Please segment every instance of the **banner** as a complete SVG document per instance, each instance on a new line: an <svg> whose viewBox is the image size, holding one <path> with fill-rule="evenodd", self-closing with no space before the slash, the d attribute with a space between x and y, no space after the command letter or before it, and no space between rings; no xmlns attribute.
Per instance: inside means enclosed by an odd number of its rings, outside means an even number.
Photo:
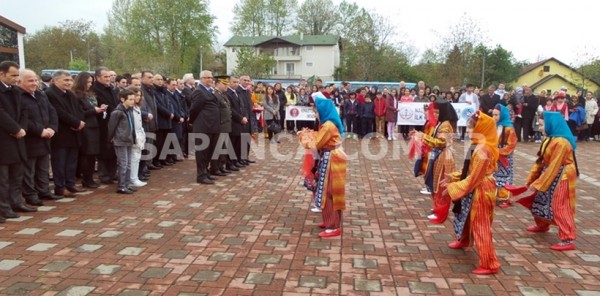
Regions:
<svg viewBox="0 0 600 296"><path fill-rule="evenodd" d="M409 125L420 126L424 125L426 120L425 116L426 112L423 106L429 103L416 102L414 103L398 103L398 110L397 125ZM467 121L472 115L475 111L474 106L470 105L466 103L452 103L452 105L455 110L457 114L458 118L457 126L466 126Z"/></svg>
<svg viewBox="0 0 600 296"><path fill-rule="evenodd" d="M313 107L305 106L287 106L286 109L286 121L314 121L316 118L315 113L313 109ZM339 114L339 110L340 111L338 107L336 107L337 110Z"/></svg>

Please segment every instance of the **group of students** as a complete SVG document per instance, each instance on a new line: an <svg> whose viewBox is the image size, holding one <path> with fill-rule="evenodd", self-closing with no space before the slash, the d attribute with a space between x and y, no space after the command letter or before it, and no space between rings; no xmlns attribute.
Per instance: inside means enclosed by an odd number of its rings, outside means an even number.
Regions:
<svg viewBox="0 0 600 296"><path fill-rule="evenodd" d="M431 223L438 224L444 223L451 210L454 214L453 227L456 238L448 247L456 249L469 247L473 242L480 258L478 268L472 271L476 274L493 274L497 272L500 265L496 255L492 237L492 223L495 205L506 208L512 205L511 195L520 195L527 191L526 197L520 198L517 202L529 208L536 224L526 229L531 232L547 232L551 224L558 225L560 242L551 246L551 249L561 251L575 249L575 225L574 221L576 178L577 172L575 157L576 142L563 115L557 112L543 111L540 129L544 131L546 137L543 142L538 153L538 157L529 174L525 186L516 188L513 184L514 164L513 153L517 144L516 134L507 108L500 103L495 106L490 117L481 110L473 114L467 122L467 129L471 142L461 169L455 171L455 166L452 145L454 131L456 127L456 112L446 100L439 100L429 105L428 118L423 132L413 131L411 135L414 152L418 160L415 164L415 175L424 177L426 188L421 193L432 195L433 204L432 214L427 217Z"/></svg>

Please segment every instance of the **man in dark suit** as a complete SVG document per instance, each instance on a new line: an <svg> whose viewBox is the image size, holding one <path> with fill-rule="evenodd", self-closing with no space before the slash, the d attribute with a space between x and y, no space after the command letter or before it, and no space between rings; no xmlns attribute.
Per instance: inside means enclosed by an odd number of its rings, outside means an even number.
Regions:
<svg viewBox="0 0 600 296"><path fill-rule="evenodd" d="M152 159L153 153L157 153L156 144L156 133L158 129L157 110L156 99L154 93L153 81L154 75L151 71L146 70L141 72L142 76L141 80L142 84L141 88L143 96L143 99L141 107L142 113L147 113L146 119L143 121L143 125L146 136L146 147L142 152L146 160L140 161L140 171L144 172L146 168L152 170L156 170L162 168L162 166L155 166Z"/></svg>
<svg viewBox="0 0 600 296"><path fill-rule="evenodd" d="M45 93L38 89L38 78L34 71L27 69L21 72L20 86L22 90L21 98L22 102L28 113L28 123L25 140L27 153L27 160L25 164L24 176L22 184L23 196L27 202L32 205L39 206L43 205L42 199L51 199L53 200L62 198L51 193L49 187L49 168L51 148L51 140L58 129L58 119L56 111L49 101Z"/></svg>
<svg viewBox="0 0 600 296"><path fill-rule="evenodd" d="M190 110L190 120L193 124L193 130L195 142L197 173L197 182L203 184L214 184L214 178L210 176L208 169L210 161L213 160L214 152L220 129L220 117L219 102L217 98L213 93L214 79L211 71L205 71L200 72L201 83L194 91L192 95L192 102Z"/></svg>
<svg viewBox="0 0 600 296"><path fill-rule="evenodd" d="M118 96L118 89L113 88L110 83L111 79L111 75L109 69L105 67L99 67L95 72L95 79L92 88L97 97L98 107L104 104L108 106L106 112L98 113L97 117L100 133L100 153L98 156L98 173L101 183L106 184L114 184L113 180L116 175L116 155L114 150L107 139L109 118L111 113L120 103Z"/></svg>
<svg viewBox="0 0 600 296"><path fill-rule="evenodd" d="M249 159L250 146L251 142L251 138L250 136L254 133L258 133L258 123L256 117L252 111L253 105L249 88L248 87L251 81L249 76L243 74L240 78L240 84L237 89L238 95L242 98L241 102L243 102L246 116L249 120L249 123L246 127L242 134L241 139L242 143L241 158L241 163L248 165L251 163L255 163L255 161Z"/></svg>
<svg viewBox="0 0 600 296"><path fill-rule="evenodd" d="M6 218L19 218L15 211L31 212L36 210L25 205L22 199L21 185L23 177L23 163L27 160L24 138L26 136L27 118L27 114L26 109L22 106L20 98L20 90L14 85L19 77L19 65L11 61L5 61L0 63L0 175L0 223L4 223Z"/></svg>
<svg viewBox="0 0 600 296"><path fill-rule="evenodd" d="M495 85L490 85L488 88L488 92L480 97L479 102L480 106L480 110L485 113L489 116L491 117L492 116L492 112L496 105L501 102L501 97L497 94L495 93L496 89Z"/></svg>
<svg viewBox="0 0 600 296"><path fill-rule="evenodd" d="M173 112L173 107L167 93L165 86L165 78L160 74L155 74L153 79L154 89L154 96L156 100L157 116L158 129L156 133L156 142L157 154L153 160L153 164L156 166L169 166L175 163L167 160L166 155L163 155L163 151L169 147L165 147L165 142L168 134L172 127L172 120L179 120Z"/></svg>
<svg viewBox="0 0 600 296"><path fill-rule="evenodd" d="M231 108L232 130L230 134L232 145L236 158L232 159L228 169L233 170L246 166L242 163L241 156L242 146L241 133L249 131L249 122L247 112L243 101L244 97L238 94L237 90L239 86L239 78L231 75L229 82L227 93Z"/></svg>
<svg viewBox="0 0 600 296"><path fill-rule="evenodd" d="M46 90L46 94L50 102L55 109L58 117L58 129L52 140L51 147L51 163L55 186L54 190L56 195L61 196L72 196L77 192L83 191L75 187L76 179L76 173L79 149L82 142L81 136L81 132L85 126L83 110L80 104L71 89L73 84L73 79L69 73L65 71L58 71L53 74L53 81L50 87Z"/></svg>

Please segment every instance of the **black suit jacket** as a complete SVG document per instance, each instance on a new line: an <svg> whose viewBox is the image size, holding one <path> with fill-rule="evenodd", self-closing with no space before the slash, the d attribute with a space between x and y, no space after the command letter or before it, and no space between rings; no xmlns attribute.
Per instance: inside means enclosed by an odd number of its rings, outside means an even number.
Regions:
<svg viewBox="0 0 600 296"><path fill-rule="evenodd" d="M74 94L70 91L64 92L56 87L55 85L51 85L46 91L49 101L56 110L59 124L56 133L52 139L52 148L79 148L81 141L80 137L81 133L72 129L78 129L81 121L84 121L83 109Z"/></svg>
<svg viewBox="0 0 600 296"><path fill-rule="evenodd" d="M252 111L253 107L253 104L250 93L246 90L240 85L239 85L237 89L237 92L241 99L242 98L243 98L244 110L246 111L246 115L248 119L250 124L248 126L247 124L247 129L243 132L250 133L258 132L258 122L256 118L256 117Z"/></svg>
<svg viewBox="0 0 600 296"><path fill-rule="evenodd" d="M495 94L491 96L487 93L483 95L482 95L479 100L480 106L480 110L490 116L492 115L490 111L488 110L493 110L495 108L496 104L500 103L501 99L499 95Z"/></svg>
<svg viewBox="0 0 600 296"><path fill-rule="evenodd" d="M21 91L18 87L12 86L8 88L0 81L0 165L6 165L15 164L26 160L27 158L24 138L17 139L14 135L22 129L27 130L28 120L27 110L22 106L21 99Z"/></svg>
<svg viewBox="0 0 600 296"><path fill-rule="evenodd" d="M229 100L231 108L232 129L231 134L238 136L244 131L246 130L246 126L249 126L249 123L246 123L246 125L242 124L242 120L245 116L247 118L245 109L244 111L244 106L241 101L242 98L238 95L237 91L230 88L228 88L227 92L227 96Z"/></svg>
<svg viewBox="0 0 600 296"><path fill-rule="evenodd" d="M213 93L209 91L202 85L201 85L196 88L192 94L192 104L190 110L190 122L192 122L193 132L195 133L216 134L220 134L220 110L218 98Z"/></svg>
<svg viewBox="0 0 600 296"><path fill-rule="evenodd" d="M56 111L49 101L45 93L36 89L33 95L23 90L21 94L21 98L24 108L26 108L28 113L28 123L26 131L27 133L25 140L28 158L34 158L50 154L51 150L51 139L41 137L42 131L47 128L52 128L55 132L58 131L58 119Z"/></svg>

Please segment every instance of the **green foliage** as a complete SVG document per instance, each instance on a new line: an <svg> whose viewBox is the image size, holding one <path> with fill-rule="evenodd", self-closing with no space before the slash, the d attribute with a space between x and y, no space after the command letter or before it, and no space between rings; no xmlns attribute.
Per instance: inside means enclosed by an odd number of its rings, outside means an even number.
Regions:
<svg viewBox="0 0 600 296"><path fill-rule="evenodd" d="M69 20L59 23L59 26L48 26L41 30L25 38L25 55L27 62L27 67L39 73L42 69L69 68L71 57L74 59L80 59L85 61L85 69L87 70L87 61L89 60L92 66L100 64L103 55L97 50L100 44L100 40L96 33L91 30L93 23L88 21L80 20Z"/></svg>
<svg viewBox="0 0 600 296"><path fill-rule="evenodd" d="M264 53L257 55L253 48L242 48L238 50L237 59L237 68L234 72L235 75L249 75L253 77L269 78L276 63L272 56Z"/></svg>
<svg viewBox="0 0 600 296"><path fill-rule="evenodd" d="M69 62L68 69L71 70L76 70L83 71L92 70L88 68L88 63L87 61L80 58L76 58Z"/></svg>
<svg viewBox="0 0 600 296"><path fill-rule="evenodd" d="M296 21L295 28L297 32L310 35L321 35L334 34L334 31L339 22L339 14L338 9L331 0L305 0L300 7Z"/></svg>
<svg viewBox="0 0 600 296"><path fill-rule="evenodd" d="M213 25L214 17L208 13L208 3L203 0L181 0L172 2L159 0L115 0L109 15L109 25L103 37L105 49L108 53L105 64L111 68L124 71L139 71L143 69L152 69L157 72L181 74L191 71L200 47L210 48L215 37Z"/></svg>
<svg viewBox="0 0 600 296"><path fill-rule="evenodd" d="M234 17L231 29L232 33L237 36L282 36L290 33L292 27L295 19L295 12L297 9L297 0L243 0L239 3L236 3L233 10L237 12Z"/></svg>

